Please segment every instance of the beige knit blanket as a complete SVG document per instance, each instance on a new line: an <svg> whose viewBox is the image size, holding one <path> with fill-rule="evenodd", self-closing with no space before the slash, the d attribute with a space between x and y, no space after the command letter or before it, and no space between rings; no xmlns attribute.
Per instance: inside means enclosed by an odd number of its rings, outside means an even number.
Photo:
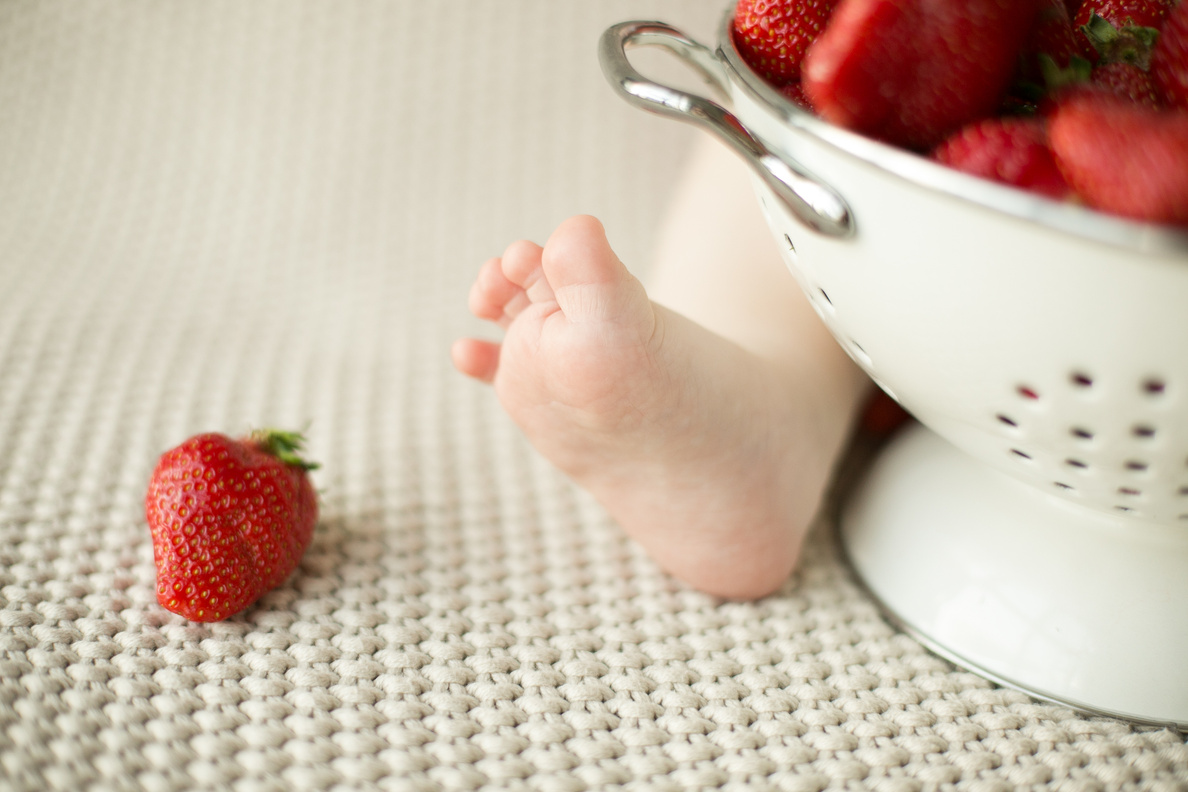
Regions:
<svg viewBox="0 0 1188 792"><path fill-rule="evenodd" d="M404 0L0 0L0 790L429 790L736 789L821 790L1188 789L1188 744L1177 733L1087 717L997 687L937 659L885 623L836 555L828 520L817 527L802 570L779 594L753 604L724 604L685 589L659 572L592 501L535 455L484 389L452 371L447 346L457 335L484 331L466 312L466 290L479 263L519 237L543 238L559 220L582 211L600 216L624 259L644 268L658 218L693 131L626 106L603 82L594 50L599 32L616 21L658 17L710 39L722 9L712 1ZM157 455L196 431L239 432L266 425L308 428L323 514L313 545L295 576L244 614L213 625L192 624L159 608L141 498Z"/></svg>

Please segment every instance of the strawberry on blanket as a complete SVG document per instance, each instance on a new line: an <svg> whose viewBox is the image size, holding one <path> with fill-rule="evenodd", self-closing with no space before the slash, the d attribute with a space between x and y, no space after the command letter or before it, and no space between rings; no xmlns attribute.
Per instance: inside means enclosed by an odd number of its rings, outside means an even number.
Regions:
<svg viewBox="0 0 1188 792"><path fill-rule="evenodd" d="M299 457L304 438L296 432L264 430L239 440L215 433L197 435L162 455L151 477L145 500L145 512L151 534L157 573L157 601L168 610L197 622L221 621L237 613L280 584L293 572L311 541L318 512L316 494L306 472L317 466Z"/></svg>

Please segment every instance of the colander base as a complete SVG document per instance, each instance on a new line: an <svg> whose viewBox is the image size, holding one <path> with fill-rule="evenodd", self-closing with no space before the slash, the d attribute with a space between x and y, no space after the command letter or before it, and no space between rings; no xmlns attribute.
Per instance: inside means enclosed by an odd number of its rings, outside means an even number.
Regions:
<svg viewBox="0 0 1188 792"><path fill-rule="evenodd" d="M894 622L939 655L997 683L1086 712L1188 731L1188 562L1188 526L1141 523L1071 505L987 467L924 428L915 425L891 441L848 494L840 510L840 540L856 574Z"/></svg>

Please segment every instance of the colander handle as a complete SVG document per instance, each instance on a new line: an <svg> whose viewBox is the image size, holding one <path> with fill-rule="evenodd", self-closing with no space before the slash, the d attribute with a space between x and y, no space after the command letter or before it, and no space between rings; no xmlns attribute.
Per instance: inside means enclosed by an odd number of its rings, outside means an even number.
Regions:
<svg viewBox="0 0 1188 792"><path fill-rule="evenodd" d="M633 46L659 46L667 49L706 78L723 93L727 93L726 79L719 61L709 49L684 35L681 31L663 22L631 21L615 25L606 30L600 40L599 57L604 75L618 93L630 103L645 110L697 125L713 133L739 155L802 223L821 234L842 238L852 236L855 230L852 215L845 201L833 190L810 176L798 166L775 155L749 132L732 113L713 101L645 79L629 62L626 51Z"/></svg>

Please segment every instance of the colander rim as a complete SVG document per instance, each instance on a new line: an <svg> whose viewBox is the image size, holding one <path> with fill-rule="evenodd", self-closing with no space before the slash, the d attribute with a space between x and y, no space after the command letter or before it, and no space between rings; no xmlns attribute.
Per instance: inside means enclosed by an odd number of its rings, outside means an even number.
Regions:
<svg viewBox="0 0 1188 792"><path fill-rule="evenodd" d="M1039 195L970 175L932 161L921 155L850 131L832 124L793 103L752 70L737 50L732 33L735 4L732 0L721 18L718 32L717 55L727 72L728 80L748 94L749 98L791 127L835 149L906 181L973 204L1078 237L1134 251L1183 257L1188 265L1188 228L1138 221Z"/></svg>

